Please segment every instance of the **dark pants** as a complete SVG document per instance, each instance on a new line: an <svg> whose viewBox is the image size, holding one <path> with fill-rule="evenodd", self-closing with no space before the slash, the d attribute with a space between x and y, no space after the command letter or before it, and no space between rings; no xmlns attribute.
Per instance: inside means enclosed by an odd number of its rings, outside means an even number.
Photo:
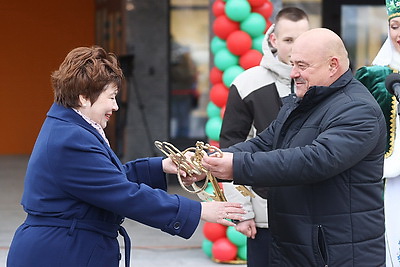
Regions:
<svg viewBox="0 0 400 267"><path fill-rule="evenodd" d="M171 134L171 137L175 138L182 137L189 137L190 133L190 121L192 105L192 95L178 95L172 96L171 103L171 115L175 122L176 127Z"/></svg>
<svg viewBox="0 0 400 267"><path fill-rule="evenodd" d="M271 240L271 236L270 232L268 228L257 228L257 233L255 239L247 238L247 267L264 267L269 266L269 256Z"/></svg>

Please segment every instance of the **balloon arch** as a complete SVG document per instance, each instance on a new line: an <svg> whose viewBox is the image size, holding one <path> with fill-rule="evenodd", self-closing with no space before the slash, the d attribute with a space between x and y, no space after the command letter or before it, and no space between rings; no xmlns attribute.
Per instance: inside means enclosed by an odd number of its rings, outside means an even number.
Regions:
<svg viewBox="0 0 400 267"><path fill-rule="evenodd" d="M223 117L231 83L238 75L247 69L259 65L262 57L262 44L265 33L271 24L270 18L273 12L273 4L268 0L216 0L212 6L212 13L215 17L212 27L214 37L211 40L210 45L214 60L214 65L210 71L210 79L211 87L209 96L210 100L207 106L207 111L208 119L205 128L206 135L210 144L219 147L219 137L221 129ZM235 230L235 227L227 227L219 224L206 222L203 229L204 238L202 248L205 254L213 260L217 262L239 264L245 263L247 259L246 236ZM205 190L212 190L212 188L208 188Z"/></svg>

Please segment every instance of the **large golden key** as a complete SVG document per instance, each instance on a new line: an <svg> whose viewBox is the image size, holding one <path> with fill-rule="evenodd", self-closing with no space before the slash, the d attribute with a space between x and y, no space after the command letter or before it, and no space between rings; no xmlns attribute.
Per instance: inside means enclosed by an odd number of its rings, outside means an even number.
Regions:
<svg viewBox="0 0 400 267"><path fill-rule="evenodd" d="M200 199L204 201L227 201L215 177L202 166L201 162L203 157L206 153L206 150L219 153L219 156L222 156L222 152L218 148L204 143L199 141L196 143L196 147L190 147L181 152L181 151L171 144L167 142L156 141L155 146L173 161L178 166L178 180L182 188L188 192L197 194ZM183 182L180 174L180 170L184 171L189 175L200 175L206 172L206 177L202 186L200 187L195 183L191 184L192 189L189 189ZM210 181L214 191L214 195L207 193L205 190L208 185Z"/></svg>
<svg viewBox="0 0 400 267"><path fill-rule="evenodd" d="M196 147L190 147L181 152L181 151L171 144L166 142L155 141L155 146L175 163L178 168L178 180L182 188L188 192L197 194L200 199L204 201L227 201L215 177L209 171L205 169L201 163L203 156L207 154L207 152L214 152L218 153L217 156L222 157L223 155L222 151L218 148L200 141L196 142ZM180 175L180 170L184 171L189 175L199 175L205 173L206 177L202 186L200 187L195 183L191 184L192 189L189 188L184 184ZM237 190L244 194L255 196L244 186L239 186ZM211 183L214 193L214 195L207 192L205 190L209 182Z"/></svg>

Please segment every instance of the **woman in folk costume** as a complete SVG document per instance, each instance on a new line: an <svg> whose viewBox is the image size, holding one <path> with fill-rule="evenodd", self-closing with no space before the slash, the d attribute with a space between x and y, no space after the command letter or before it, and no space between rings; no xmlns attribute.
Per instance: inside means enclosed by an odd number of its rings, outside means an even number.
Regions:
<svg viewBox="0 0 400 267"><path fill-rule="evenodd" d="M356 73L355 77L363 83L372 93L380 105L385 115L387 126L387 144L385 156L384 169L385 188L384 195L386 234L386 266L400 266L400 168L400 134L399 119L397 107L397 101L395 97L389 93L385 87L385 80L388 75L392 73L398 73L400 69L400 0L386 0L386 4L389 24L388 37L376 57L373 61L371 66L359 68Z"/></svg>

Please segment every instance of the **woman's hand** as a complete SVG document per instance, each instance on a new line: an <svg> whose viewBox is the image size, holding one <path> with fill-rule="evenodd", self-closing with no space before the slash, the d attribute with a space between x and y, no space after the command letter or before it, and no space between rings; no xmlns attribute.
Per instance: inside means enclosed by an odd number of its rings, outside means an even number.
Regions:
<svg viewBox="0 0 400 267"><path fill-rule="evenodd" d="M170 159L169 157L162 160L162 167L164 172L170 174L177 174L178 172L178 166L173 162L171 158ZM186 177L186 173L182 170L180 170L180 174L181 176Z"/></svg>
<svg viewBox="0 0 400 267"><path fill-rule="evenodd" d="M185 186L189 186L195 182L205 179L206 175L206 173L194 174L190 174L186 172L182 167L179 171L179 174L182 181ZM178 174L178 166L173 162L171 158L167 158L163 159L162 164L164 173L174 174ZM196 168L196 166L192 163L191 162L191 157L195 154L191 152L187 152L185 155L187 161L184 163L192 168Z"/></svg>
<svg viewBox="0 0 400 267"><path fill-rule="evenodd" d="M256 229L256 227L254 219L250 219L248 220L239 222L236 226L235 229L248 237L254 239L257 232Z"/></svg>
<svg viewBox="0 0 400 267"><path fill-rule="evenodd" d="M246 213L241 204L237 203L223 202L214 201L210 202L201 202L202 208L201 219L208 222L217 223L227 226L234 226L236 224L226 219L237 220L242 221L244 218L240 215Z"/></svg>

